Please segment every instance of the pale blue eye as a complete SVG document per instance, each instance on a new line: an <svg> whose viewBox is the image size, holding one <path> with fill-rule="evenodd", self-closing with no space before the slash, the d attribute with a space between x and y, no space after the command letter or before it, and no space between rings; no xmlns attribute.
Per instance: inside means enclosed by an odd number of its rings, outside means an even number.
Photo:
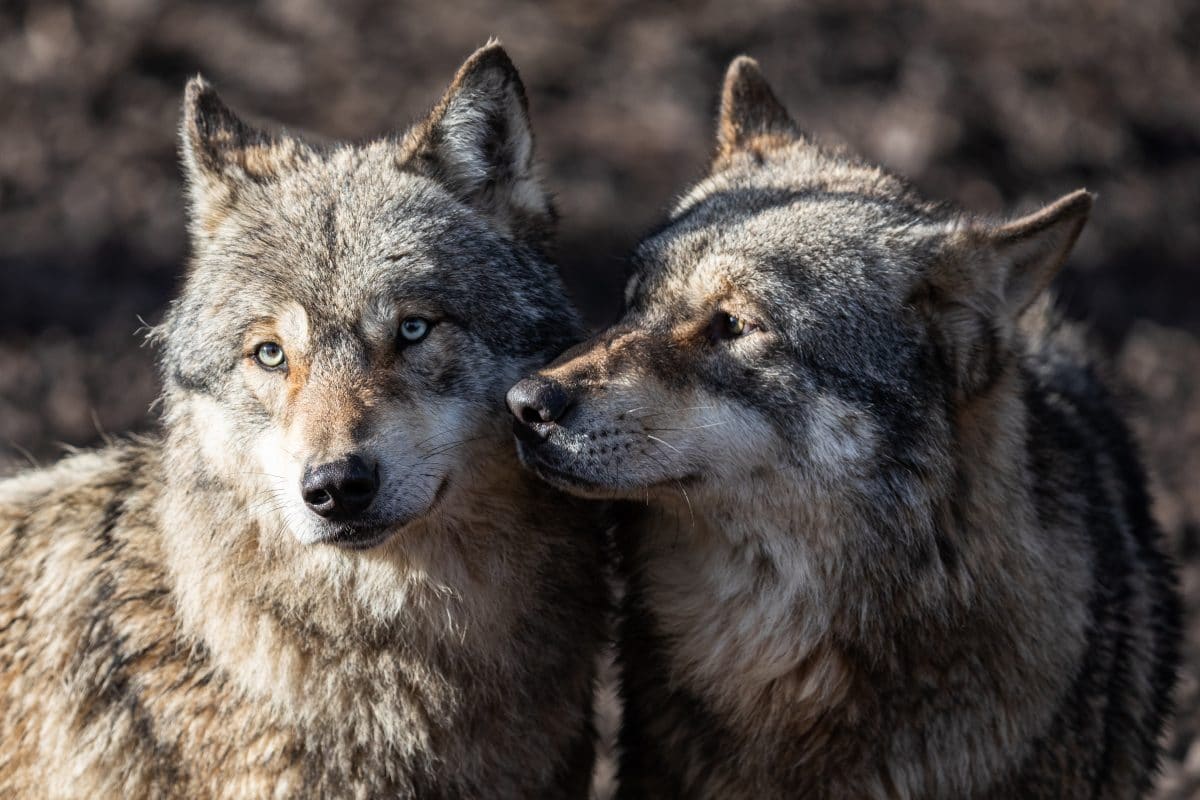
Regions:
<svg viewBox="0 0 1200 800"><path fill-rule="evenodd" d="M417 317L408 317L403 320L400 325L400 334L403 340L407 343L416 343L425 338L429 331L430 327L429 321L423 318Z"/></svg>
<svg viewBox="0 0 1200 800"><path fill-rule="evenodd" d="M264 367L272 369L280 367L285 362L285 355L281 346L273 342L267 342L261 344L256 348L255 353L256 360Z"/></svg>

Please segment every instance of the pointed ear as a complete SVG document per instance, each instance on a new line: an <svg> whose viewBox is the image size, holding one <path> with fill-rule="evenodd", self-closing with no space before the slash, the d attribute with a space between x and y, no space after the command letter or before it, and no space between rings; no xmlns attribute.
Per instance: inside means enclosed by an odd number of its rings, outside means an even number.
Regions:
<svg viewBox="0 0 1200 800"><path fill-rule="evenodd" d="M956 373L959 391L967 396L988 386L1005 363L1007 349L1021 316L1051 283L1084 226L1093 202L1093 195L1081 189L1028 216L1001 225L956 223L948 230L944 227L925 234L938 254L911 300L929 314L932 332L947 362Z"/></svg>
<svg viewBox="0 0 1200 800"><path fill-rule="evenodd" d="M549 195L542 187L534 154L534 142L524 87L517 70L501 45L494 41L475 52L460 69L446 93L427 119L407 135L399 161L403 167L420 171L444 184L455 196L489 216L500 227L514 236L544 244L553 231L554 213Z"/></svg>
<svg viewBox="0 0 1200 800"><path fill-rule="evenodd" d="M1049 285L1065 261L1085 225L1095 197L1086 190L1076 190L1036 212L993 229L987 236L990 245L1005 272L1003 291L1006 314L1015 317L1026 309Z"/></svg>
<svg viewBox="0 0 1200 800"><path fill-rule="evenodd" d="M722 91L717 132L717 152L715 164L722 165L738 152L751 152L761 154L765 150L792 143L800 138L799 130L764 78L755 60L744 55L735 58L727 69Z"/></svg>
<svg viewBox="0 0 1200 800"><path fill-rule="evenodd" d="M294 140L284 136L273 137L244 123L222 102L213 88L200 76L191 79L186 86L181 127L181 153L192 204L193 221L208 229L232 203L241 184L268 182L293 163L302 147Z"/></svg>

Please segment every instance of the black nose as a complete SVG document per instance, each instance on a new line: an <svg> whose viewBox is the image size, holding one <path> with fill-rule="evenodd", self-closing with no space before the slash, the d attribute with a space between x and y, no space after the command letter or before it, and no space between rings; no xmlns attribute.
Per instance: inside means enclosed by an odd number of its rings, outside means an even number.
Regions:
<svg viewBox="0 0 1200 800"><path fill-rule="evenodd" d="M528 439L532 433L541 440L548 436L553 423L561 419L572 404L572 398L560 384L550 379L539 376L533 376L520 381L509 390L506 398L509 409L516 419L515 430L519 438Z"/></svg>
<svg viewBox="0 0 1200 800"><path fill-rule="evenodd" d="M369 507L377 492L379 484L377 467L369 464L356 454L340 460L306 467L301 482L301 490L304 501L313 512L327 519L346 521L359 515Z"/></svg>

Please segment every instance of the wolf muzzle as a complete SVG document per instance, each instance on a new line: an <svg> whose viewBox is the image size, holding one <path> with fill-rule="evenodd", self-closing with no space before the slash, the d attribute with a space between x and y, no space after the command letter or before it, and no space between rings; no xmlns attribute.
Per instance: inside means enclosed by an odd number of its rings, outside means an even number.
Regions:
<svg viewBox="0 0 1200 800"><path fill-rule="evenodd" d="M544 376L534 376L521 380L510 389L506 397L508 407L514 417L514 434L522 441L533 444L545 441L558 423L574 404L574 399L560 383Z"/></svg>
<svg viewBox="0 0 1200 800"><path fill-rule="evenodd" d="M356 454L340 460L306 467L301 482L301 491L306 506L317 515L332 521L350 522L367 510L375 498L380 484L378 464L370 465L361 457Z"/></svg>

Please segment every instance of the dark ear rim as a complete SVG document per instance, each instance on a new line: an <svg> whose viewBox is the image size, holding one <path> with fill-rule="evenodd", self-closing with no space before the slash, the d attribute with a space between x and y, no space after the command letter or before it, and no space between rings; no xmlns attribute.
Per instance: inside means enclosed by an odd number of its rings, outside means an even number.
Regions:
<svg viewBox="0 0 1200 800"><path fill-rule="evenodd" d="M757 61L746 55L739 55L731 61L726 71L722 87L717 129L717 162L727 160L738 152L791 143L801 137L799 129L768 83Z"/></svg>
<svg viewBox="0 0 1200 800"><path fill-rule="evenodd" d="M468 57L456 73L439 106L449 104L457 93L468 87L472 79L494 69L501 73L505 84L511 86L514 90L523 113L528 117L529 109L525 87L518 70L505 49L498 39L492 38Z"/></svg>
<svg viewBox="0 0 1200 800"><path fill-rule="evenodd" d="M501 86L512 87L527 123L529 119L529 107L525 87L518 70L499 40L493 38L470 55L457 70L454 77L435 105L422 121L413 126L405 136L398 163L402 165L418 154L429 149L431 144L436 145L436 131L444 121L453 104L463 92L474 88L473 84L492 70L497 70L502 77ZM532 136L531 123L529 127Z"/></svg>
<svg viewBox="0 0 1200 800"><path fill-rule="evenodd" d="M1054 226L1073 220L1080 220L1075 236L1082 230L1082 225L1086 222L1097 196L1086 189L1078 189L1063 196L1046 206L1030 214L999 226L995 231L995 241L1000 245L1022 241ZM1067 250L1075 243L1073 236Z"/></svg>
<svg viewBox="0 0 1200 800"><path fill-rule="evenodd" d="M233 172L254 179L268 178L272 173L272 168L265 159L247 158L252 149L278 144L279 138L248 125L226 105L210 82L199 74L190 79L185 87L181 128L181 144L185 163L195 177L202 175L232 177Z"/></svg>
<svg viewBox="0 0 1200 800"><path fill-rule="evenodd" d="M490 217L502 229L525 242L548 248L557 220L552 197L542 184L527 93L517 68L500 42L493 38L466 59L433 109L405 135L396 153L396 165L403 170L411 170L434 179L463 202Z"/></svg>
<svg viewBox="0 0 1200 800"><path fill-rule="evenodd" d="M992 230L989 235L992 246L998 254L1011 260L1010 276L1005 289L1006 298L1014 315L1018 315L1031 305L1049 286L1068 258L1089 218L1096 196L1086 189L1079 189L1030 214L1004 224Z"/></svg>

